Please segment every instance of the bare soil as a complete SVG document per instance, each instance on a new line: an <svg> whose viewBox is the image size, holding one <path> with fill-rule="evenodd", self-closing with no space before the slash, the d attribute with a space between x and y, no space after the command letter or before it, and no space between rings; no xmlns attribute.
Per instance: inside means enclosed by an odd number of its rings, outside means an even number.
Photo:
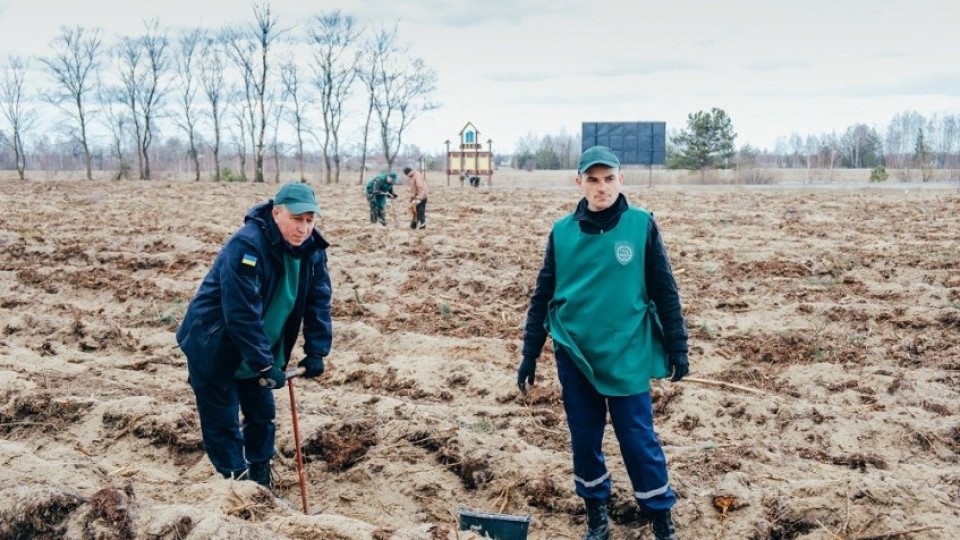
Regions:
<svg viewBox="0 0 960 540"><path fill-rule="evenodd" d="M426 231L411 231L402 223L371 225L359 186L320 186L323 234L328 238L334 293L335 346L322 379L296 383L312 516L301 513L287 391L278 392L278 497L251 483L220 479L204 455L183 356L175 345L174 330L212 259L250 206L272 196L276 185L157 182L2 181L0 190L0 538L268 539L468 539L475 535L456 531L457 508L532 515L531 539L579 539L585 519L572 485L568 437L549 345L539 365L537 386L526 397L517 393L515 376L525 314L550 224L576 205L576 190L518 188L502 177L496 189L431 186ZM691 380L653 385L658 426L679 500L674 515L684 539L806 540L953 539L960 537L960 199L955 190L803 190L633 186L626 188L631 202L654 211L670 251L691 333ZM616 489L611 505L615 539L652 538L638 518L615 439L609 430L605 443Z"/></svg>

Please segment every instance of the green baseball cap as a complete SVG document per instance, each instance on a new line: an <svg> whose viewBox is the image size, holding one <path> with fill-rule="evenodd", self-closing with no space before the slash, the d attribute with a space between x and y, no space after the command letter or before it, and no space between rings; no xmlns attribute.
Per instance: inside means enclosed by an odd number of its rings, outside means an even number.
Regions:
<svg viewBox="0 0 960 540"><path fill-rule="evenodd" d="M593 146L582 153L579 161L578 174L582 174L591 167L597 165L602 165L613 168L620 168L620 161L611 149L605 146Z"/></svg>
<svg viewBox="0 0 960 540"><path fill-rule="evenodd" d="M293 214L300 214L311 212L315 214L319 214L319 209L313 189L308 184L297 182L290 182L280 187L273 200L274 205L280 205L284 206Z"/></svg>

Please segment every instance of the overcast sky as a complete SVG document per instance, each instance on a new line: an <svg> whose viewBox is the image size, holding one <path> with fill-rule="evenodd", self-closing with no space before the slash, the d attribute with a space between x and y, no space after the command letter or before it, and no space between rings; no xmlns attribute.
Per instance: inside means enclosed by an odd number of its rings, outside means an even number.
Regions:
<svg viewBox="0 0 960 540"><path fill-rule="evenodd" d="M430 152L442 151L444 139L454 139L467 120L478 126L482 142L492 137L495 151L510 151L525 134L579 133L582 121L666 121L668 130L684 128L688 113L718 107L727 111L738 134L737 143L772 149L778 136L842 131L851 123L864 122L883 131L895 113L913 109L928 117L942 113L960 113L960 2L944 0L658 1L475 0L471 1L405 0L272 0L282 26L295 25L325 10L340 9L375 27L399 21L401 39L437 73L440 108L417 121L406 140ZM47 54L49 43L63 24L102 28L106 41L113 42L117 34L140 35L144 19L155 18L168 27L220 26L253 21L250 1L239 0L0 0L0 54Z"/></svg>

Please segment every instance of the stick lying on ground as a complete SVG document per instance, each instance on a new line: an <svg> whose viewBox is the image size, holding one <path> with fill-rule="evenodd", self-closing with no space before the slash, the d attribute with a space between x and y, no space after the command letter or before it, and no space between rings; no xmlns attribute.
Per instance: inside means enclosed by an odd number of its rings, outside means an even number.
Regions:
<svg viewBox="0 0 960 540"><path fill-rule="evenodd" d="M686 382L691 382L743 391L760 395L768 395L768 393L762 390L754 388L726 382L708 379L705 379L693 377L686 377L682 380Z"/></svg>

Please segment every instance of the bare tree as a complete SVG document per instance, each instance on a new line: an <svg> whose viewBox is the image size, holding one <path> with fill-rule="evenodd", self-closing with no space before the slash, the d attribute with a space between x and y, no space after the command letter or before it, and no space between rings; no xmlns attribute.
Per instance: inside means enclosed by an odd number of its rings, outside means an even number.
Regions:
<svg viewBox="0 0 960 540"><path fill-rule="evenodd" d="M111 152L118 161L118 168L114 180L129 179L130 165L127 161L127 153L124 146L130 135L129 131L132 120L124 105L123 97L124 93L122 89L100 87L98 94L100 108L103 113L103 123L110 132L112 137Z"/></svg>
<svg viewBox="0 0 960 540"><path fill-rule="evenodd" d="M788 139L791 155L791 168L799 168L801 164L800 160L803 152L804 146L803 138L796 131L790 134Z"/></svg>
<svg viewBox="0 0 960 540"><path fill-rule="evenodd" d="M200 79L209 109L212 132L212 141L209 145L213 155L215 171L214 180L220 183L221 177L220 155L222 140L223 116L227 108L225 103L227 92L224 72L225 68L223 54L220 44L213 40L207 39L202 50L200 64Z"/></svg>
<svg viewBox="0 0 960 540"><path fill-rule="evenodd" d="M241 30L227 28L223 32L221 38L225 54L239 70L241 81L239 90L234 89L231 93L231 102L242 98L242 102L237 106L238 110L231 113L238 125L242 126L243 130L238 136L249 137L250 146L256 148L257 101L254 86L254 68L251 59L255 46ZM231 132L234 145L239 148L236 138L238 134ZM245 154L239 161L241 166L245 168L246 158ZM238 172L241 178L246 179L245 169ZM242 147L246 153L247 140L242 140ZM243 120L236 118L236 114L244 114Z"/></svg>
<svg viewBox="0 0 960 540"><path fill-rule="evenodd" d="M96 74L99 68L102 42L97 28L88 32L83 27L61 27L60 34L51 42L52 56L41 58L57 85L55 89L44 93L44 98L72 118L75 124L70 134L83 148L87 179L92 181L92 161L87 130L93 114L88 108L89 94L95 86Z"/></svg>
<svg viewBox="0 0 960 540"><path fill-rule="evenodd" d="M817 151L820 143L818 136L814 134L808 134L804 141L804 156L807 173L806 176L806 181L810 183L813 179L812 169L815 165L817 155Z"/></svg>
<svg viewBox="0 0 960 540"><path fill-rule="evenodd" d="M272 14L270 3L262 5L253 4L255 23L245 30L229 29L225 32L224 41L227 47L227 53L241 71L244 79L247 99L247 109L254 153L254 182L263 182L264 143L266 132L268 85L270 81L269 54L271 47L287 31L277 29L278 19Z"/></svg>
<svg viewBox="0 0 960 540"><path fill-rule="evenodd" d="M296 64L291 61L281 66L281 76L284 94L290 99L291 104L288 108L288 113L295 132L297 148L297 154L300 182L306 182L304 160L304 152L303 135L307 127L305 113L310 100L301 87L299 83L299 73Z"/></svg>
<svg viewBox="0 0 960 540"><path fill-rule="evenodd" d="M187 133L188 145L188 154L193 164L195 181L200 181L200 168L198 151L196 141L196 126L197 122L195 106L194 105L199 84L196 79L199 59L201 55L201 48L205 38L205 32L198 27L184 32L179 36L176 61L180 103L183 110L183 116L179 126Z"/></svg>
<svg viewBox="0 0 960 540"><path fill-rule="evenodd" d="M137 40L129 37L123 37L113 51L113 58L115 66L120 76L121 84L117 94L118 98L127 108L130 113L127 117L132 124L134 138L136 142L138 169L138 177L142 178L144 169L143 156L139 149L139 143L143 129L142 122L137 112L137 100L138 82L141 77L142 52Z"/></svg>
<svg viewBox="0 0 960 540"><path fill-rule="evenodd" d="M833 178L833 174L838 162L841 152L841 137L834 132L829 134L825 134L821 137L821 141L818 158L821 163L821 168L826 169L826 174L825 181L832 182Z"/></svg>
<svg viewBox="0 0 960 540"><path fill-rule="evenodd" d="M118 47L116 56L124 93L124 101L130 110L134 123L138 155L139 179L151 179L151 174L149 149L155 134L157 117L161 114L164 100L169 90L168 78L171 59L167 49L169 42L165 32L159 31L159 23L156 20L146 23L146 33L139 37L122 37Z"/></svg>
<svg viewBox="0 0 960 540"><path fill-rule="evenodd" d="M897 170L898 178L903 181L910 180L910 171L909 166L912 158L917 132L924 124L924 117L915 111L905 111L895 114L888 126L885 143L886 143L887 163L893 165Z"/></svg>
<svg viewBox="0 0 960 540"><path fill-rule="evenodd" d="M378 119L381 148L388 169L392 168L393 162L401 147L404 132L421 113L439 108L439 104L430 100L430 96L436 88L437 76L433 70L426 67L425 63L419 58L410 60L404 55L401 62L383 62L378 71L378 82L374 107Z"/></svg>
<svg viewBox="0 0 960 540"><path fill-rule="evenodd" d="M344 108L357 74L357 69L360 59L360 51L356 46L361 32L354 17L334 11L316 16L312 25L308 30L313 56L314 84L318 91L324 126L324 138L321 145L326 171L325 178L327 184L340 181L341 164L340 143L340 131L344 114Z"/></svg>
<svg viewBox="0 0 960 540"><path fill-rule="evenodd" d="M246 112L242 105L234 105L231 115L236 124L228 129L231 140L235 148L238 166L238 179L245 182L247 179L245 170L247 150L246 144L247 124L247 119Z"/></svg>
<svg viewBox="0 0 960 540"><path fill-rule="evenodd" d="M952 166L950 159L960 126L957 116L949 114L935 115L929 120L927 129L931 136L930 146L933 150L935 160L937 165L942 168L946 169Z"/></svg>
<svg viewBox="0 0 960 540"><path fill-rule="evenodd" d="M142 138L140 142L140 150L144 157L144 171L142 179L151 179L149 148L154 136L154 122L160 114L165 96L169 89L167 77L170 65L170 59L167 49L169 42L165 32L158 32L158 23L155 21L147 25L147 32L141 39L147 62L147 77L142 87L142 91L139 96L139 107L144 127Z"/></svg>
<svg viewBox="0 0 960 540"><path fill-rule="evenodd" d="M279 128L281 123L281 119L285 112L287 93L281 91L278 105L272 92L270 97L271 107L271 120L273 121L270 142L271 152L275 170L275 183L280 183L280 168L281 144L279 140Z"/></svg>
<svg viewBox="0 0 960 540"><path fill-rule="evenodd" d="M392 57L400 53L397 43L398 29L396 23L392 29L383 28L375 32L373 36L363 45L361 61L358 67L358 77L362 82L366 91L367 111L362 134L360 168L358 185L363 183L366 170L366 161L369 144L370 123L372 118L378 93L379 75L382 64L386 62Z"/></svg>
<svg viewBox="0 0 960 540"><path fill-rule="evenodd" d="M25 180L26 156L23 140L24 134L32 128L36 120L37 110L29 104L25 88L26 73L29 67L29 62L22 57L14 55L10 55L6 64L3 69L3 76L0 80L0 107L10 129L7 139L14 153L15 163L20 180Z"/></svg>

